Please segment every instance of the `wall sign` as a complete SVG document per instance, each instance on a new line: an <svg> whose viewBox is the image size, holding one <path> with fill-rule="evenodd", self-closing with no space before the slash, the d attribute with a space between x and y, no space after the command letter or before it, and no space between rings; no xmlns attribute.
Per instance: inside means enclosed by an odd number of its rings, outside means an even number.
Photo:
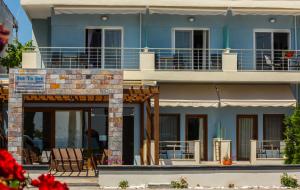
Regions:
<svg viewBox="0 0 300 190"><path fill-rule="evenodd" d="M45 90L45 75L30 75L26 74L28 75L15 75L15 92L20 93L41 92L44 92Z"/></svg>

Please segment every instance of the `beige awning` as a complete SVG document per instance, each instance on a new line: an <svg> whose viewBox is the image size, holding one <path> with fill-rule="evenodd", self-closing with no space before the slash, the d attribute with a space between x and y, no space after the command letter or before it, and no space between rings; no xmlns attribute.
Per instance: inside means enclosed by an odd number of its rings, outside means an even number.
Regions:
<svg viewBox="0 0 300 190"><path fill-rule="evenodd" d="M98 6L90 7L92 6L87 7L81 6L82 7L77 6L71 7L73 6L66 7L62 6L60 7L54 7L54 10L55 14L99 14L137 14L142 13L142 14L146 13L146 7L124 7L126 6L120 7L104 6L100 7Z"/></svg>
<svg viewBox="0 0 300 190"><path fill-rule="evenodd" d="M218 91L219 91L220 103L221 107L230 106L253 107L292 107L296 106L296 100L289 85L255 85L217 85Z"/></svg>
<svg viewBox="0 0 300 190"><path fill-rule="evenodd" d="M149 13L152 14L164 14L183 15L226 15L227 13L227 8L219 8L221 9L213 8L188 8L180 7L182 8L176 7L150 7L149 9Z"/></svg>
<svg viewBox="0 0 300 190"><path fill-rule="evenodd" d="M281 9L257 8L232 8L231 10L233 15L300 15L300 9Z"/></svg>
<svg viewBox="0 0 300 190"><path fill-rule="evenodd" d="M218 107L219 103L219 100L217 95L215 86L213 85L209 85L187 84L161 84L160 87L160 100L159 102L160 106L181 107Z"/></svg>

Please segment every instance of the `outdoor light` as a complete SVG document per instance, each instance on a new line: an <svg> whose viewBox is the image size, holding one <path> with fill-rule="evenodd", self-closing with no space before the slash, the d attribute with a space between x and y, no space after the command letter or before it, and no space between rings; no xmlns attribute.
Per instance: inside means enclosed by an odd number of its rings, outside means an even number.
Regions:
<svg viewBox="0 0 300 190"><path fill-rule="evenodd" d="M271 23L276 23L276 19L274 18L270 18L269 21Z"/></svg>
<svg viewBox="0 0 300 190"><path fill-rule="evenodd" d="M103 21L107 21L108 20L108 16L101 16L101 20Z"/></svg>
<svg viewBox="0 0 300 190"><path fill-rule="evenodd" d="M195 20L195 18L193 17L189 17L188 20L190 22L194 22Z"/></svg>

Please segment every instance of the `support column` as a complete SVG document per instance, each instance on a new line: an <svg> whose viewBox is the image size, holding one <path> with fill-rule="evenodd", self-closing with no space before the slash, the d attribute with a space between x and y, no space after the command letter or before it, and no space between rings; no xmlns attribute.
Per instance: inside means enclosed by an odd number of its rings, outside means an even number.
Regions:
<svg viewBox="0 0 300 190"><path fill-rule="evenodd" d="M154 153L155 151L154 160L155 165L159 165L159 148L160 136L159 119L159 94L155 94L154 99L154 134L155 148Z"/></svg>
<svg viewBox="0 0 300 190"><path fill-rule="evenodd" d="M146 122L146 140L147 144L146 142L147 152L146 150L147 154L146 154L147 156L147 165L150 165L151 163L151 131L152 133L151 128L152 123L151 118L151 105L150 100L149 98L146 102L146 116L147 114L146 119L147 117Z"/></svg>
<svg viewBox="0 0 300 190"><path fill-rule="evenodd" d="M144 103L141 103L140 106L140 155L141 165L144 165Z"/></svg>
<svg viewBox="0 0 300 190"><path fill-rule="evenodd" d="M120 165L124 162L122 162L123 135L123 88L119 88L121 89L113 89L114 93L109 95L109 111L108 115L109 120L108 125L109 123L108 134L108 147L109 151L108 162L109 165Z"/></svg>
<svg viewBox="0 0 300 190"><path fill-rule="evenodd" d="M22 94L18 94L14 93L14 89L10 87L9 88L9 93L8 112L8 150L16 160L18 163L22 163L22 159L23 141L23 114L24 116L23 109L23 101ZM10 86L14 84L9 84L9 86Z"/></svg>

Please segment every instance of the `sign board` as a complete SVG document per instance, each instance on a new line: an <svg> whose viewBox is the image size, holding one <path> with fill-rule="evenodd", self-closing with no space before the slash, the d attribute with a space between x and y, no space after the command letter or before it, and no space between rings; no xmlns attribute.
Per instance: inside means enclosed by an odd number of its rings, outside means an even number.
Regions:
<svg viewBox="0 0 300 190"><path fill-rule="evenodd" d="M45 75L31 75L25 74L27 75L15 75L15 92L19 93L23 93L40 92L44 92L45 90Z"/></svg>

